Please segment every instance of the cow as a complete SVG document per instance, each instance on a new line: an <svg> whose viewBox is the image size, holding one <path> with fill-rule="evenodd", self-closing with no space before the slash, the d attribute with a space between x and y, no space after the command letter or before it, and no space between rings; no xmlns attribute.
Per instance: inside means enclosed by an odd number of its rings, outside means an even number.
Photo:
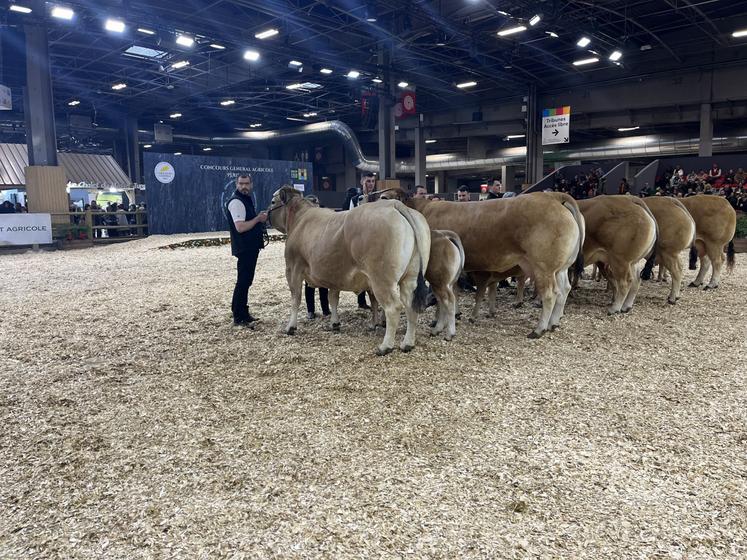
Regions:
<svg viewBox="0 0 747 560"><path fill-rule="evenodd" d="M670 293L667 300L669 304L674 305L679 298L683 273L680 257L680 253L694 244L696 233L696 224L689 212L681 202L675 198L669 197L649 197L642 200L653 214L658 226L659 233L655 249L655 259L649 259L641 274L642 279L647 280L651 278L654 261L659 261L659 277L663 276L664 268L670 271L672 281Z"/></svg>
<svg viewBox="0 0 747 560"><path fill-rule="evenodd" d="M577 201L584 217L586 225L586 237L584 245L584 262L603 263L604 273L613 290L613 299L607 314L627 313L631 310L640 285L640 279L635 265L642 259L653 258L658 228L655 218L646 205L638 199L629 195L606 195Z"/></svg>
<svg viewBox="0 0 747 560"><path fill-rule="evenodd" d="M702 286L710 265L713 267L711 278L705 289L714 289L718 287L722 268L724 262L723 247L727 246L726 264L729 271L733 270L735 259L735 253L733 241L736 229L736 212L725 198L717 196L700 194L690 197L686 197L680 200L694 219L696 226L696 239L690 254L690 268L694 270L697 259L700 258L700 269L696 279L689 284L690 288Z"/></svg>
<svg viewBox="0 0 747 560"><path fill-rule="evenodd" d="M295 334L303 280L311 286L329 288L332 329L339 330L338 304L340 291L351 291L357 293L367 290L372 293L383 308L386 318L386 330L383 342L376 349L377 355L385 355L393 350L401 311L404 306L407 319L407 329L400 348L404 353L414 349L417 314L425 309L427 290L423 274L428 267L431 239L430 230L424 218L397 201L363 205L343 213L315 206L292 187L283 186L274 193L269 210L273 226L287 235L285 247L286 276L291 295L291 308L290 319L285 331L289 335Z"/></svg>
<svg viewBox="0 0 747 560"><path fill-rule="evenodd" d="M472 202L455 202L408 198L402 189L393 189L387 196L406 201L407 205L423 214L432 229L450 229L459 235L465 251L464 271L509 274L517 266L522 273L534 279L537 292L542 302L542 311L536 328L528 334L528 338L539 338L549 330L554 330L559 324L571 286L566 270L575 263L581 262L584 233L583 219L575 204L561 202L559 198L539 193L510 198Z"/></svg>
<svg viewBox="0 0 747 560"><path fill-rule="evenodd" d="M463 247L460 238L455 232L447 230L431 230L431 247L428 266L425 277L430 284L438 304L436 316L436 322L432 329L431 334L435 336L443 332L445 340L450 340L456 333L456 322L457 300L455 292L455 287L464 266L465 256Z"/></svg>

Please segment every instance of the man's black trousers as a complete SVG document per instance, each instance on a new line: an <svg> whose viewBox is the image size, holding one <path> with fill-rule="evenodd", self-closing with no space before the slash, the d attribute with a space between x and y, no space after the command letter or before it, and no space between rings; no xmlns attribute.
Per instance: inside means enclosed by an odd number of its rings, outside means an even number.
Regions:
<svg viewBox="0 0 747 560"><path fill-rule="evenodd" d="M239 254L237 258L237 279L233 294L232 303L232 309L234 320L247 319L249 315L248 308L248 291L253 282L259 251L260 250L251 250Z"/></svg>

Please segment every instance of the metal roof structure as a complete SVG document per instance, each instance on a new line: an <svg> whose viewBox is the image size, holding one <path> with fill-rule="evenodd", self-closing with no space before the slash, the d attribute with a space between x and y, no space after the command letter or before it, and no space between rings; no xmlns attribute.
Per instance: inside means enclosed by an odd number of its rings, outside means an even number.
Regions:
<svg viewBox="0 0 747 560"><path fill-rule="evenodd" d="M375 128L375 122L362 118L361 104L366 92L383 93L386 85L373 82L387 71L381 64L381 52L391 52L391 84L404 82L417 89L418 112L432 112L524 95L531 82L544 92L635 79L641 76L674 75L686 68L708 69L742 64L747 55L747 36L732 37L733 32L747 27L747 0L695 2L691 0L512 0L507 2L490 0L373 0L344 2L323 0L218 0L194 2L171 0L66 0L75 15L69 22L44 15L0 11L0 23L10 31L6 61L12 59L13 31L22 37L23 26L34 17L45 17L49 30L55 101L58 114L86 114L104 126L120 126L124 114L136 115L143 130L160 121L174 125L175 132L194 133L274 129L315 121L341 119L358 130ZM18 82L24 60L15 58L16 63L4 71L5 82ZM104 28L108 17L121 20L125 31L113 32ZM596 57L597 62L576 66L573 62ZM591 42L582 48L576 44L583 36ZM527 28L516 33L499 34L517 27ZM474 81L476 86L460 88L456 85ZM277 30L271 37L261 38L267 30ZM609 60L614 51L620 51L619 60ZM360 74L348 78L351 69Z"/></svg>
<svg viewBox="0 0 747 560"><path fill-rule="evenodd" d="M90 187L113 188L124 188L132 186L132 182L127 175L116 162L112 156L102 155L67 153L58 153L59 163L65 170L66 176L69 182L85 185ZM0 188L24 187L26 183L25 170L28 165L28 152L25 144L10 144L0 143Z"/></svg>

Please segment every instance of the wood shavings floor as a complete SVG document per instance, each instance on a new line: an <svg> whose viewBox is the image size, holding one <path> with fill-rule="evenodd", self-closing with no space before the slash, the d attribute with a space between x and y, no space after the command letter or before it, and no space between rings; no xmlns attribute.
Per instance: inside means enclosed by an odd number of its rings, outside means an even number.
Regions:
<svg viewBox="0 0 747 560"><path fill-rule="evenodd" d="M535 308L512 309L510 290L499 290L498 318L458 323L458 337L450 343L426 334L432 311L421 317L417 350L378 358L372 354L383 333L370 333L352 294L342 294L342 333L329 333L327 321L301 322L295 338L279 334L289 311L281 242L262 252L251 297L252 311L262 319L254 332L232 328L229 311L235 264L226 246L163 251L156 248L200 236L157 236L120 245L70 252L0 255L0 558L590 558L747 558L747 305L747 255L738 255L737 267L713 293L686 288L677 306L666 305L667 287L645 282L632 314L607 318L604 287L587 280L569 302L561 329L537 341L525 339L537 318ZM461 294L463 312L472 310L471 296Z"/></svg>

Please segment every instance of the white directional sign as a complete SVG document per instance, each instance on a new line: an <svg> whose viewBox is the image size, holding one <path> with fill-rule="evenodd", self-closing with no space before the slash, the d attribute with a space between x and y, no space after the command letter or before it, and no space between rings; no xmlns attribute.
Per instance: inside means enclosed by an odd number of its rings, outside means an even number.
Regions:
<svg viewBox="0 0 747 560"><path fill-rule="evenodd" d="M570 106L556 108L543 110L542 125L542 145L569 143L570 133Z"/></svg>

